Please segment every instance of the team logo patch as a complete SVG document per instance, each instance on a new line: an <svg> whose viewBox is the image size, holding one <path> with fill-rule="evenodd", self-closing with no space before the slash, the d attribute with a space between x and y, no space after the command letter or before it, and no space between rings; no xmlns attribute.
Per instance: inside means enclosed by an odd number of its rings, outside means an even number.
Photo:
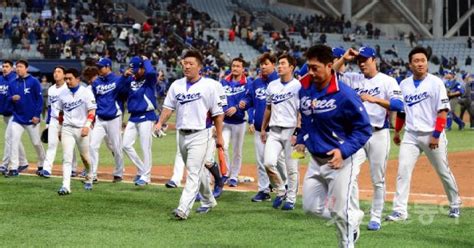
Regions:
<svg viewBox="0 0 474 248"><path fill-rule="evenodd" d="M407 104L407 106L411 106L410 107L423 101L429 98L430 97L428 93L429 92L421 92L423 93L413 95L409 95L405 96L405 99L404 99Z"/></svg>
<svg viewBox="0 0 474 248"><path fill-rule="evenodd" d="M271 100L273 104L278 104L292 98L294 94L291 92L286 92L288 93L280 94L274 94L271 96Z"/></svg>
<svg viewBox="0 0 474 248"><path fill-rule="evenodd" d="M353 89L356 91L358 95L365 94L372 95L370 96L375 96L380 94L380 90L379 87L376 87L371 89L357 88Z"/></svg>
<svg viewBox="0 0 474 248"><path fill-rule="evenodd" d="M130 86L132 90L132 91L136 91L138 90L144 85L145 81L146 80L141 80L143 81L133 81L131 82L131 86Z"/></svg>
<svg viewBox="0 0 474 248"><path fill-rule="evenodd" d="M262 87L263 88L259 88L255 90L255 97L260 100L265 100L266 98L266 89Z"/></svg>
<svg viewBox="0 0 474 248"><path fill-rule="evenodd" d="M444 103L442 104L449 103L449 99L445 98L446 99L442 99L441 102Z"/></svg>
<svg viewBox="0 0 474 248"><path fill-rule="evenodd" d="M337 105L335 104L336 100L334 99L325 100L321 100L313 99L311 104L313 109L314 109L314 113L322 113L331 111L337 108Z"/></svg>
<svg viewBox="0 0 474 248"><path fill-rule="evenodd" d="M50 95L50 103L53 104L59 100L59 96L55 95Z"/></svg>
<svg viewBox="0 0 474 248"><path fill-rule="evenodd" d="M181 94L177 94L175 98L180 104L184 104L198 100L201 98L201 93L191 93L187 94L179 93Z"/></svg>
<svg viewBox="0 0 474 248"><path fill-rule="evenodd" d="M223 87L226 95L229 96L237 95L245 92L246 90L245 85L234 87L228 86L228 85Z"/></svg>
<svg viewBox="0 0 474 248"><path fill-rule="evenodd" d="M30 92L30 88L25 88L24 90L24 94L29 94Z"/></svg>
<svg viewBox="0 0 474 248"><path fill-rule="evenodd" d="M6 95L8 92L8 87L9 89L8 85L0 85L0 94L2 95Z"/></svg>

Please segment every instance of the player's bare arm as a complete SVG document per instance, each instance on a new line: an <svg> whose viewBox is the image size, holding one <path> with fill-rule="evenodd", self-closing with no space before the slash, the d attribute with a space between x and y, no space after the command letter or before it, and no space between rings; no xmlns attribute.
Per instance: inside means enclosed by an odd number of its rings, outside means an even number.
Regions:
<svg viewBox="0 0 474 248"><path fill-rule="evenodd" d="M95 117L95 109L90 109L92 110L88 110L88 117L85 126L82 128L81 133L81 137L85 137L89 135L90 130Z"/></svg>
<svg viewBox="0 0 474 248"><path fill-rule="evenodd" d="M224 115L220 114L213 117L212 118L215 126L216 138L216 147L223 147L224 143L222 134L223 126Z"/></svg>
<svg viewBox="0 0 474 248"><path fill-rule="evenodd" d="M164 107L163 108L159 121L155 124L155 131L157 130L161 130L163 126L164 123L168 123L167 122L171 116L173 112L174 111L168 108Z"/></svg>
<svg viewBox="0 0 474 248"><path fill-rule="evenodd" d="M444 129L444 124L445 126L448 111L447 109L443 109L438 112L435 127L435 131L434 131L432 136L431 136L429 145L430 149L437 149L439 146L439 135L436 135L437 132L442 132L442 129Z"/></svg>
<svg viewBox="0 0 474 248"><path fill-rule="evenodd" d="M260 137L263 143L267 142L266 141L266 130L269 124L270 119L271 115L271 105L267 105L265 110L263 120L262 122L261 133L260 132L261 137Z"/></svg>

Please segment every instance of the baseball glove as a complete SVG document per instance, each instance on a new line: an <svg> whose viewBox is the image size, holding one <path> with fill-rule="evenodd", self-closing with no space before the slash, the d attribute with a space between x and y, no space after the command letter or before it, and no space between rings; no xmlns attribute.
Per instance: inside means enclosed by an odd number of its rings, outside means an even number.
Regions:
<svg viewBox="0 0 474 248"><path fill-rule="evenodd" d="M43 130L41 134L41 137L40 138L43 143L47 144L48 142L48 131L49 129L47 128Z"/></svg>

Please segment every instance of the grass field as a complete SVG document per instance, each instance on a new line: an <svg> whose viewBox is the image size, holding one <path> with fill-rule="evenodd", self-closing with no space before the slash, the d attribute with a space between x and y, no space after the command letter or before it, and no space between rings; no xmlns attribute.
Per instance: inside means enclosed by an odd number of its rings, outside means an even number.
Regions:
<svg viewBox="0 0 474 248"><path fill-rule="evenodd" d="M81 182L73 181L72 194L64 197L57 196L56 191L61 183L60 179L44 179L33 176L22 176L18 178L0 178L0 211L2 218L0 225L1 247L102 247L106 246L131 247L335 247L337 242L334 227L326 221L306 215L302 212L300 204L295 211L289 212L272 209L270 203L250 203L251 193L225 192L219 200L219 205L212 211L205 215L193 213L187 221L179 222L172 219L171 212L177 205L181 190L151 185L141 190L130 184L99 183L91 192L83 191ZM368 219L366 214L358 247L474 247L474 209L463 209L461 219L448 219L445 207L421 205L410 205L410 219L405 223L384 223L381 232L370 232L364 229ZM368 214L369 205L363 201L361 207Z"/></svg>

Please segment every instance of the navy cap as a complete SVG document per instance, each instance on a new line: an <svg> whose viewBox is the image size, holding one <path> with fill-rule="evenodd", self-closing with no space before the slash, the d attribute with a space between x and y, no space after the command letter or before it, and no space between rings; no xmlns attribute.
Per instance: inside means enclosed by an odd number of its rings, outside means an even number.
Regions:
<svg viewBox="0 0 474 248"><path fill-rule="evenodd" d="M359 56L361 56L367 58L376 57L376 52L373 48L366 46L365 47L361 47L359 50Z"/></svg>
<svg viewBox="0 0 474 248"><path fill-rule="evenodd" d="M345 53L346 52L344 48L340 47L335 47L333 48L332 49L333 57L337 58L341 58Z"/></svg>
<svg viewBox="0 0 474 248"><path fill-rule="evenodd" d="M129 63L129 68L131 68L134 74L138 73L138 71L142 66L143 68L143 60L142 58L138 56L133 56L135 57L132 57Z"/></svg>
<svg viewBox="0 0 474 248"><path fill-rule="evenodd" d="M112 61L108 58L103 57L105 58L100 58L98 62L96 64L99 68L106 67L111 67L112 65Z"/></svg>

